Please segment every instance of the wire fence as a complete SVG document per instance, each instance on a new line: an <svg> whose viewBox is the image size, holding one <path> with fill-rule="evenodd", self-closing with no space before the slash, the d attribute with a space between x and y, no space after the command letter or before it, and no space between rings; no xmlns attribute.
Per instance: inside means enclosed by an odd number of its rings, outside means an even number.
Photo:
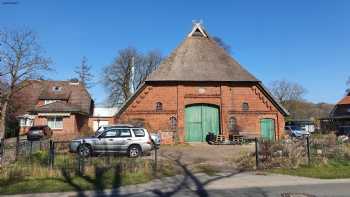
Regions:
<svg viewBox="0 0 350 197"><path fill-rule="evenodd" d="M278 167L282 167L295 168L301 165L310 165L318 163L322 160L329 159L346 160L350 160L350 144L347 142L339 141L334 135L330 135L322 138L319 136L311 136L306 137L297 139L298 138L277 141L273 141L255 138L255 157L256 169L266 169Z"/></svg>
<svg viewBox="0 0 350 197"><path fill-rule="evenodd" d="M76 153L69 152L69 147L70 141L58 141L48 140L34 141L22 140L18 142L5 144L3 140L1 143L0 150L1 166L17 165L23 168L32 169L35 167L45 168L51 171L63 170L72 172L73 171L82 175L91 168L102 167L108 169L117 166L124 171L131 172L135 172L141 169L149 168L147 170L156 174L158 163L158 153L157 149L153 149L150 156L137 158L129 158L124 154L112 153L96 154L83 157Z"/></svg>

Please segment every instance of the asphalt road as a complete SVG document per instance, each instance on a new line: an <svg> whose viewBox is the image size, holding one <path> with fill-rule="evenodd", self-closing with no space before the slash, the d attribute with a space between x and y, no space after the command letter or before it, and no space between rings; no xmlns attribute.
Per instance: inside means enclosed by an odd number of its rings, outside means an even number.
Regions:
<svg viewBox="0 0 350 197"><path fill-rule="evenodd" d="M189 196L207 196L216 197L220 196L229 197L314 197L350 197L350 179L324 180L308 178L280 175L260 175L252 172L250 173L227 173L216 176L209 176L202 174L198 174L182 175L155 180L148 183L137 185L132 185L99 192L94 191L78 192L51 193L16 195L17 196L23 196L27 197L36 196L67 197L82 196L122 196L143 197L154 196L165 197L172 196L176 197Z"/></svg>

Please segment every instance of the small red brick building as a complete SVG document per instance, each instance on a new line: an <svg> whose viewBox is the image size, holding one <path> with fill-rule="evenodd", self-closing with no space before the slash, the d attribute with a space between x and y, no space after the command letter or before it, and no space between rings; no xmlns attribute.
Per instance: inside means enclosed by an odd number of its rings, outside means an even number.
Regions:
<svg viewBox="0 0 350 197"><path fill-rule="evenodd" d="M246 70L212 39L200 24L195 24L192 30L184 41L160 65L146 80L130 99L122 106L116 117L116 122L123 123L143 124L150 132L160 132L164 143L204 141L208 131L228 137L231 135L241 135L253 137L262 137L276 140L283 134L284 126L284 118L288 113L271 95L261 82Z"/></svg>
<svg viewBox="0 0 350 197"><path fill-rule="evenodd" d="M348 92L346 96L341 99L334 107L332 111L330 113L330 119L331 119L333 124L335 127L336 131L337 131L340 133L349 133L350 131L350 92Z"/></svg>
<svg viewBox="0 0 350 197"><path fill-rule="evenodd" d="M32 81L27 81L23 84L23 88L14 95L16 114L20 124L20 134L23 135L28 131L29 127L36 125L48 125L53 131L53 138L58 139L71 139L81 134L81 132L85 132L90 130L88 123L89 118L92 114L94 103L85 87L80 83L76 81L60 81L38 80L30 80Z"/></svg>

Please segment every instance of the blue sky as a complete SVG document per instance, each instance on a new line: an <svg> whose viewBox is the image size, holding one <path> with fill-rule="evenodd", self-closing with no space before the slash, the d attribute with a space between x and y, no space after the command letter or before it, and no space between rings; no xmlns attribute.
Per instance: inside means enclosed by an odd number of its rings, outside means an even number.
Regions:
<svg viewBox="0 0 350 197"><path fill-rule="evenodd" d="M191 29L192 20L201 19L210 35L221 37L231 48L231 55L268 87L272 81L283 79L299 83L307 89L306 99L315 102L325 102L334 103L342 97L346 88L345 83L350 74L350 1L332 0L322 0L308 1L298 0L282 1L278 0L206 1L201 0L195 1L182 0L170 1L159 0L139 1L102 1L92 0L88 1L58 0L0 0L0 3L18 1L18 5L0 4L0 27L15 28L28 27L32 29L39 35L40 43L46 51L46 55L52 58L55 72L50 74L50 79L64 80L74 76L73 71L75 66L79 64L83 55L87 57L97 80L102 74L102 68L111 63L119 50L129 46L133 46L144 52L153 49L159 49L165 57L182 41ZM91 92L97 103L104 101L106 93L102 85L96 85Z"/></svg>

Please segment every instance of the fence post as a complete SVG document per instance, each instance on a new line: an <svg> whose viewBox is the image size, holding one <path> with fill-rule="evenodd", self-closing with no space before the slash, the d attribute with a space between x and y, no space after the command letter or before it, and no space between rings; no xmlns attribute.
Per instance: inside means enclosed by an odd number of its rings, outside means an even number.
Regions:
<svg viewBox="0 0 350 197"><path fill-rule="evenodd" d="M54 146L54 142L51 140L50 139L49 146L49 165L51 169L53 168L54 164L54 148L55 150Z"/></svg>
<svg viewBox="0 0 350 197"><path fill-rule="evenodd" d="M255 139L255 153L256 167L257 171L259 168L259 157L258 144L258 140L256 136Z"/></svg>
<svg viewBox="0 0 350 197"><path fill-rule="evenodd" d="M155 161L154 170L156 176L157 174L157 164L158 160L157 151L157 147L155 147Z"/></svg>
<svg viewBox="0 0 350 197"><path fill-rule="evenodd" d="M15 161L17 161L19 153L20 146L20 142L18 137L16 137L16 144L15 157Z"/></svg>
<svg viewBox="0 0 350 197"><path fill-rule="evenodd" d="M30 141L30 156L29 154L30 158L33 152L33 141Z"/></svg>
<svg viewBox="0 0 350 197"><path fill-rule="evenodd" d="M311 160L310 155L310 146L309 137L308 135L306 139L307 145L307 152L308 164L309 166L311 161L309 160Z"/></svg>
<svg viewBox="0 0 350 197"><path fill-rule="evenodd" d="M78 170L78 175L84 175L85 169L85 158L79 154L77 156L78 161L78 165L77 168L78 166L77 172Z"/></svg>
<svg viewBox="0 0 350 197"><path fill-rule="evenodd" d="M5 158L5 143L4 138L1 138L0 141L0 166L2 166L4 158Z"/></svg>

